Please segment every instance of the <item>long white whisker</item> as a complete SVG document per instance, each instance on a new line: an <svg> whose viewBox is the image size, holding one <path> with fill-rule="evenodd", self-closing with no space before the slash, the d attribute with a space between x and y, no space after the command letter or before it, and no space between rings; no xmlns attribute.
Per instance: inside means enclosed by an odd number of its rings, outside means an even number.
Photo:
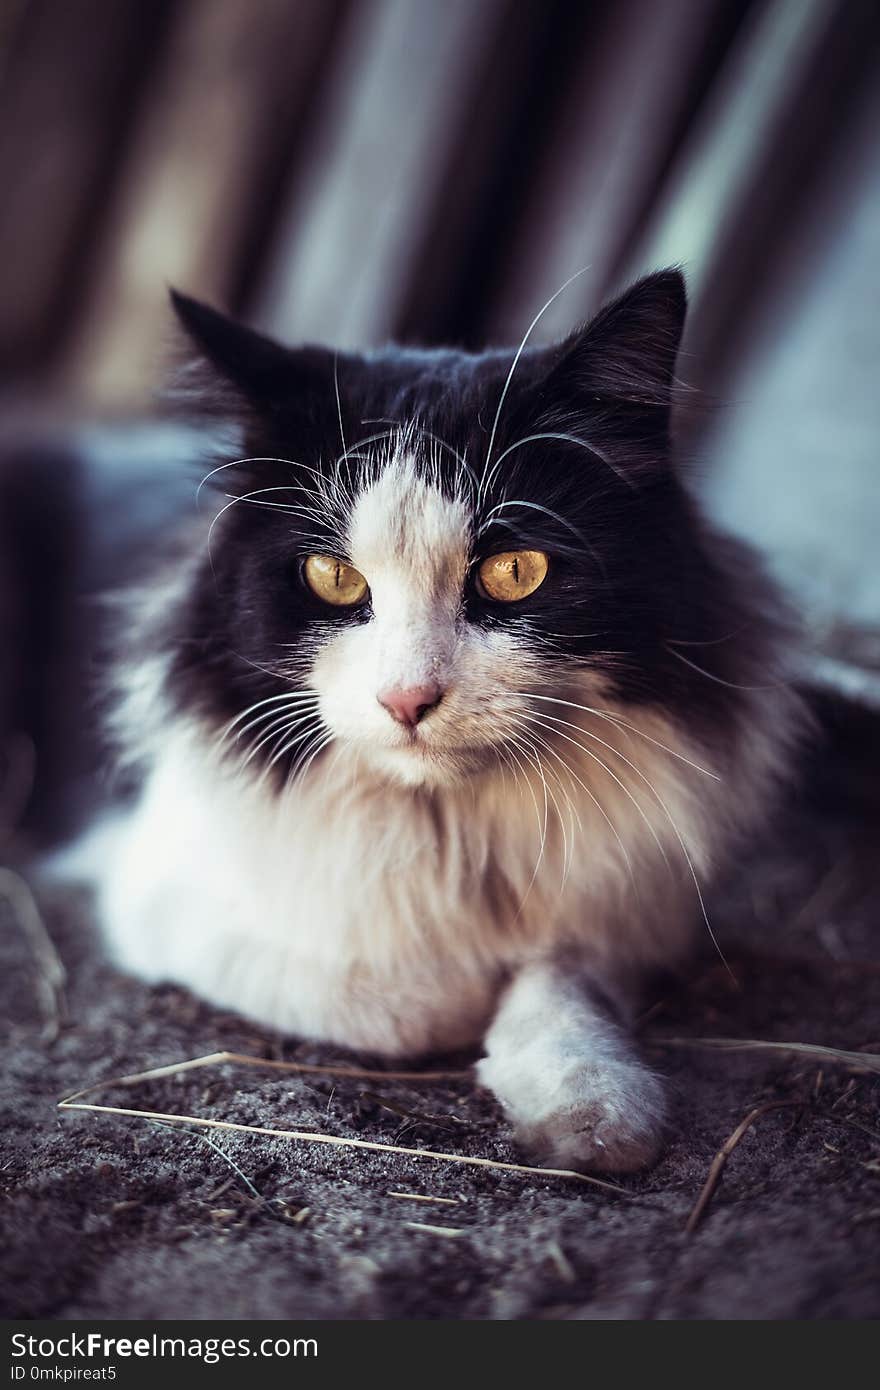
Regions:
<svg viewBox="0 0 880 1390"><path fill-rule="evenodd" d="M287 779L287 786L288 790L298 781L303 781L309 769L317 757L333 740L333 734L327 731L322 740L319 736L316 743L298 759Z"/></svg>
<svg viewBox="0 0 880 1390"><path fill-rule="evenodd" d="M343 423L339 385L338 368L338 354L334 353L333 364L334 388L341 443L344 455L347 451L347 447Z"/></svg>
<svg viewBox="0 0 880 1390"><path fill-rule="evenodd" d="M559 824L563 842L563 862L562 887L565 883L572 861L574 846L574 827L572 815L572 802L555 769L546 768L537 749L542 748L546 752L555 753L550 744L532 729L522 730L523 734L528 734L529 744L533 749L542 771L553 778L556 786L565 800L569 810L569 824L571 831L571 842L569 839L559 804L552 790L550 794Z"/></svg>
<svg viewBox="0 0 880 1390"><path fill-rule="evenodd" d="M292 710L285 710L281 712L274 710L249 723L236 735L235 742L239 743L255 726L260 732L256 735L257 739L263 739L276 729L288 726ZM257 744L258 748L263 744Z"/></svg>
<svg viewBox="0 0 880 1390"><path fill-rule="evenodd" d="M581 532L557 512L543 505L522 499L511 499L503 501L492 508L486 513L478 532L478 536L482 534L488 527L494 514L511 507L519 507L540 512L554 520L573 533L578 540L584 545L588 544Z"/></svg>
<svg viewBox="0 0 880 1390"><path fill-rule="evenodd" d="M292 722L287 716L280 720L272 726L271 730L265 730L240 764L242 772L257 755L260 749L270 742L275 742L280 738L286 738L311 719L314 711L307 711Z"/></svg>
<svg viewBox="0 0 880 1390"><path fill-rule="evenodd" d="M698 772L719 782L723 780L719 775L700 765L656 739L637 726L625 720L622 716L560 698L540 695L533 692L517 692L525 698L537 700L561 705L603 718L640 736Z"/></svg>
<svg viewBox="0 0 880 1390"><path fill-rule="evenodd" d="M273 502L260 504L273 510L280 511L292 511L303 515L317 518L326 517L327 512L315 506L304 505L300 503ZM283 491L288 492L297 492L301 491L294 485L283 485L258 489L245 494L238 495L226 494L232 502L251 502L266 493Z"/></svg>
<svg viewBox="0 0 880 1390"><path fill-rule="evenodd" d="M508 739L508 750L523 774L523 781L530 794L534 807L539 834L539 850L534 871L523 895L518 905L514 921L518 921L534 884L543 851L546 825L542 823L541 814L533 786L519 755L524 756L530 762L527 752L515 737L514 739Z"/></svg>
<svg viewBox="0 0 880 1390"><path fill-rule="evenodd" d="M549 790L539 756L535 748L524 739L518 739L518 746L520 751L531 755L532 763L540 777L543 791L543 817L539 852L535 867L526 897L537 877L546 849L549 815Z"/></svg>
<svg viewBox="0 0 880 1390"><path fill-rule="evenodd" d="M224 727L220 737L225 738L238 723L256 710L268 705L288 700L292 697L312 692L301 692L291 690L259 700L242 711Z"/></svg>
<svg viewBox="0 0 880 1390"><path fill-rule="evenodd" d="M499 745L497 749L498 755L502 759L503 765L502 771L505 779L509 770L513 777L514 789L521 793L521 786L517 769L512 760L508 751L503 745Z"/></svg>
<svg viewBox="0 0 880 1390"><path fill-rule="evenodd" d="M556 772L551 769L547 770L554 775L557 787L564 798L569 811L569 825L571 833L570 854L563 827L561 825L564 841L565 859L563 869L563 887L573 861L575 838L575 820L582 837L584 833L583 824L573 800ZM529 730L530 737L559 763L570 779L579 783L588 795L592 795L572 770L567 762L550 743L532 730Z"/></svg>
<svg viewBox="0 0 880 1390"><path fill-rule="evenodd" d="M227 648L231 655L253 669L275 680L284 678L280 672L264 666L245 656L231 647Z"/></svg>
<svg viewBox="0 0 880 1390"><path fill-rule="evenodd" d="M247 723L239 728L232 737L231 731L216 742L216 746L219 750L231 739L233 743L240 743L251 730L276 720L289 718L291 714L299 712L306 702L301 701L284 702L264 710Z"/></svg>
<svg viewBox="0 0 880 1390"><path fill-rule="evenodd" d="M562 724L589 736L589 731L578 725L547 715L543 716L536 714L521 716L527 719L536 721L549 732L554 734L577 747L590 758L601 766L628 798L646 826L668 868L669 862L665 849L643 808L630 790L604 761L601 757L574 739L548 724L546 720L552 720L554 725ZM597 740L612 752L617 752L613 747ZM634 770L639 771L630 763Z"/></svg>
<svg viewBox="0 0 880 1390"><path fill-rule="evenodd" d="M610 469L618 479L633 491L638 491L637 486L630 477L613 463L606 453L587 441L570 434L555 431L536 433L525 437L508 446L497 460L486 481L484 492L488 492L492 485L502 462L508 455L527 444L547 440L571 443L594 455Z"/></svg>
<svg viewBox="0 0 880 1390"><path fill-rule="evenodd" d="M343 454L340 454L335 461L334 467L338 467L344 459L353 454L353 451L362 448L367 445L388 439L401 432L398 427L363 437L344 450Z"/></svg>
<svg viewBox="0 0 880 1390"><path fill-rule="evenodd" d="M216 467L208 472L201 480L196 491L196 500L197 504L202 489L210 479L218 473L227 469L252 463L273 462L288 464L294 467L305 467L296 461L284 458L278 458L271 456L253 456L232 460Z"/></svg>
<svg viewBox="0 0 880 1390"><path fill-rule="evenodd" d="M538 512L546 515L572 533L593 558L607 580L607 571L600 555L577 528L558 513L543 505L520 499L504 500L491 509L482 521L477 533L480 537L498 518L495 514L509 507L520 507Z"/></svg>
<svg viewBox="0 0 880 1390"><path fill-rule="evenodd" d="M762 685L741 685L730 682L707 671L696 663L675 650L667 642L666 650L683 664L707 679L726 688L746 692L762 692L770 690L789 688L790 683L782 681L773 682Z"/></svg>
<svg viewBox="0 0 880 1390"><path fill-rule="evenodd" d="M260 782L262 783L277 763L298 744L303 743L304 747L299 754L293 770L288 773L287 786L293 780L292 775L296 770L314 740L319 738L326 732L325 727L318 718L313 730L308 728L303 732L298 732L290 739L286 739L273 755L261 775Z"/></svg>
<svg viewBox="0 0 880 1390"><path fill-rule="evenodd" d="M509 388L517 366L531 334L546 311L572 283L591 267L587 266L580 269L565 281L545 303L530 323L515 354L501 393L495 415L489 441L483 475L490 465L498 426Z"/></svg>
<svg viewBox="0 0 880 1390"><path fill-rule="evenodd" d="M262 507L278 513L297 515L321 525L332 527L341 525L340 520L327 509L321 510L316 508L293 503L269 502L257 500L261 493L296 490L285 487L273 487L260 490L232 498L230 502ZM332 533L328 528L327 535Z"/></svg>
<svg viewBox="0 0 880 1390"><path fill-rule="evenodd" d="M637 895L638 895L638 889L630 855L617 829L611 820L606 810L593 792L575 772L569 767L568 769L570 774L594 804L611 831L620 849L627 867L632 883ZM547 725L542 723L537 716L521 716L521 718L526 718L533 720L546 729ZM602 766L606 766L599 757L588 752L589 750L581 749L585 752ZM664 852L658 841L658 845L662 855ZM555 730L548 729L548 732L555 733ZM569 742L575 743L574 740L568 739ZM565 738L565 735L558 735ZM580 747L580 744L574 745Z"/></svg>
<svg viewBox="0 0 880 1390"><path fill-rule="evenodd" d="M575 726L582 733L598 742L619 758L636 773L654 795L678 841L694 884L703 919L714 947L726 969L733 976L725 956L718 942L708 916L702 892L693 862L683 837L665 802L647 776L619 750L608 744L597 735L581 726ZM603 763L610 776L615 777L612 771ZM546 716L556 722L566 722L558 721L552 716ZM652 831L659 847L656 833ZM567 737L560 733L559 737ZM637 805L633 799L633 804ZM650 823L646 821L650 828Z"/></svg>

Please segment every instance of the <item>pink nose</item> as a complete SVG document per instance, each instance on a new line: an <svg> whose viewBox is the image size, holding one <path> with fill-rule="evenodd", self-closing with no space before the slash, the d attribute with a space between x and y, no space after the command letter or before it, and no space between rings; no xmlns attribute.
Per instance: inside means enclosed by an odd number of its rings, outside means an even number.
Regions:
<svg viewBox="0 0 880 1390"><path fill-rule="evenodd" d="M395 688L382 691L377 697L379 702L389 713L394 720L406 726L413 727L433 708L439 703L443 693L440 687L433 682L403 689Z"/></svg>

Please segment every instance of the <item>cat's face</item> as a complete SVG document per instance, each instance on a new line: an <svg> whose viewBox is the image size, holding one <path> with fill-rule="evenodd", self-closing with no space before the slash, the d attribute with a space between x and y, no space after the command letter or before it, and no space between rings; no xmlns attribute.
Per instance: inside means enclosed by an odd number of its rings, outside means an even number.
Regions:
<svg viewBox="0 0 880 1390"><path fill-rule="evenodd" d="M645 281L560 348L523 353L508 381L513 353L387 352L370 358L336 357L317 349L286 351L188 301L177 301L181 318L244 409L247 462L221 465L214 477L224 493L198 580L178 618L172 683L178 702L208 718L228 747L259 768L276 767L283 778L335 749L353 750L364 763L410 785L439 785L499 766L531 764L562 736L563 699L587 704L611 688L619 698L663 703L683 680L663 651L674 626L701 629L711 578L701 573L697 526L667 463L669 387L685 305L680 277L671 272Z"/></svg>
<svg viewBox="0 0 880 1390"><path fill-rule="evenodd" d="M537 630L530 631L529 614L538 595L513 576L518 564L479 544L474 503L467 486L448 492L431 479L411 441L401 440L363 474L352 500L342 550L352 571L367 585L350 622L336 623L325 615L301 669L301 679L318 694L321 722L338 739L358 750L367 761L410 783L448 781L493 763L505 747L519 744L529 735L527 693L542 677L542 663L536 657ZM512 592L491 600L479 574L481 560L485 569L491 563ZM309 584L308 568L301 581Z"/></svg>

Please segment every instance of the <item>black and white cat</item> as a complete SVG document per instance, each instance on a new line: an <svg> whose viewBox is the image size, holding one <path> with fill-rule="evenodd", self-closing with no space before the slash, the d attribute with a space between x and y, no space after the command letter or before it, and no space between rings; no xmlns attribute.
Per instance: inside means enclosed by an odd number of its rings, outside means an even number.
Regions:
<svg viewBox="0 0 880 1390"><path fill-rule="evenodd" d="M643 280L558 347L477 353L393 349L359 356L281 347L182 295L173 301L210 381L204 398L241 425L244 458L218 464L210 480L225 494L210 525L182 532L176 551L129 611L119 659L122 752L143 767L143 789L103 874L99 908L117 962L149 980L170 979L268 1026L377 1053L410 1055L482 1043L479 1079L502 1101L526 1147L554 1166L633 1170L655 1156L665 1115L662 1085L635 1055L626 1027L641 975L682 955L704 917L700 889L739 835L766 816L774 786L786 776L800 713L783 674L783 646L771 598L748 555L704 526L670 462L669 418L673 371L687 304L681 275L669 270Z"/></svg>

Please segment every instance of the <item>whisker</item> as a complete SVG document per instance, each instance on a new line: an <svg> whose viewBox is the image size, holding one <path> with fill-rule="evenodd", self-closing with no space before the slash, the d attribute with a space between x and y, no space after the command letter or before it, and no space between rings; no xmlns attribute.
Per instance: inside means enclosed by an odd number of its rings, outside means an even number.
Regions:
<svg viewBox="0 0 880 1390"><path fill-rule="evenodd" d="M221 732L223 738L243 719L251 713L264 706L287 700L294 696L306 692L287 691L260 700L249 706L228 723Z"/></svg>
<svg viewBox="0 0 880 1390"><path fill-rule="evenodd" d="M230 461L216 467L208 472L201 480L196 491L196 500L197 504L202 489L210 479L218 473L230 468L255 463L271 462L288 464L294 467L304 467L296 461L284 458L277 458L270 456L253 456Z"/></svg>
<svg viewBox="0 0 880 1390"><path fill-rule="evenodd" d="M238 729L233 735L230 729L214 742L217 750L221 751L227 742L240 743L251 730L276 719L286 719L293 713L299 712L305 701L293 700L282 702L264 710L253 719Z"/></svg>
<svg viewBox="0 0 880 1390"><path fill-rule="evenodd" d="M484 469L484 478L490 464L498 426L511 382L525 347L534 329L544 314L568 287L591 267L586 266L577 271L563 283L545 303L530 323L515 354L500 396L491 431Z"/></svg>
<svg viewBox="0 0 880 1390"><path fill-rule="evenodd" d="M561 889L564 889L573 861L575 837L574 820L576 813L572 799L554 768L547 767L547 772L554 780L556 786L565 800L569 815L569 828L571 836L569 840L559 805L551 792L563 840L563 860ZM529 730L529 737L534 740L536 747L536 756L540 757L537 748L541 748L562 764L564 770L569 771L568 766L558 755L548 742L539 735L535 734L534 730ZM578 826L583 834L583 826L578 815Z"/></svg>
<svg viewBox="0 0 880 1390"><path fill-rule="evenodd" d="M236 651L231 647L227 649L231 655L250 667L275 680L284 679L283 674L277 671L264 666Z"/></svg>
<svg viewBox="0 0 880 1390"><path fill-rule="evenodd" d="M465 456L447 442L421 425L417 427L419 435L429 440L452 455L459 465L461 470L466 474L476 495L480 486L478 477L467 461Z"/></svg>
<svg viewBox="0 0 880 1390"><path fill-rule="evenodd" d="M525 698L548 702L569 707L607 720L613 724L619 725L640 736L698 772L719 782L723 780L719 775L693 761L674 749L670 748L637 726L625 720L622 716L560 698L540 695L533 692L516 692Z"/></svg>
<svg viewBox="0 0 880 1390"><path fill-rule="evenodd" d="M542 783L544 804L543 809L543 818L540 835L540 842L539 851L533 874L521 905L523 905L536 879L545 853L549 816L549 804L547 783L541 765L540 760L534 748L521 740L517 745L521 751L528 757L531 752L532 765L538 773Z"/></svg>
<svg viewBox="0 0 880 1390"><path fill-rule="evenodd" d="M696 647L706 647L720 645L728 641L741 634L749 625L748 623L742 623L737 628L721 637L705 640L698 641L681 639L669 639L669 644L673 646Z"/></svg>
<svg viewBox="0 0 880 1390"><path fill-rule="evenodd" d="M290 786L295 773L307 751L312 745L312 741L321 737L326 731L324 725L318 720L314 728L297 733L294 737L283 742L266 765L260 778L260 785L268 777L272 769L285 755L293 750L299 743L304 743L292 770L287 773L286 787Z"/></svg>
<svg viewBox="0 0 880 1390"><path fill-rule="evenodd" d="M542 716L537 714L522 716L537 722L550 732L570 742L603 768L628 798L648 829L666 865L670 868L669 861L664 847L644 810L637 801L631 791L626 786L597 754L569 736L548 725L544 720L552 720L554 725L563 724L589 736L589 731L579 725L575 725L548 715ZM611 745L603 744L609 751L616 752ZM630 762L629 766L635 768Z"/></svg>
<svg viewBox="0 0 880 1390"><path fill-rule="evenodd" d="M483 491L486 495L493 485L504 459L520 448L528 444L546 440L553 440L575 444L589 452L602 462L623 482L633 491L637 491L636 484L620 469L612 461L602 450L575 436L560 432L541 432L523 437L507 447L498 458L485 482Z"/></svg>
<svg viewBox="0 0 880 1390"><path fill-rule="evenodd" d="M285 717L274 725L270 731L263 731L263 736L256 742L242 762L239 770L243 771L257 755L260 749L269 743L292 734L312 717L314 711L308 711L296 720L291 721Z"/></svg>
<svg viewBox="0 0 880 1390"><path fill-rule="evenodd" d="M607 812L593 792L573 770L569 768L570 774L594 804L611 831L620 849L627 867L634 888L638 897L638 889L630 855L617 829L611 820ZM604 767L605 765L599 757L581 749L586 752ZM534 718L540 725L541 721L535 716L521 716L521 718ZM568 739L572 744L576 741ZM658 846L663 854L662 846ZM548 732L556 732L554 729ZM566 735L558 735L564 738ZM546 730L546 725L542 725Z"/></svg>
<svg viewBox="0 0 880 1390"><path fill-rule="evenodd" d="M485 516L477 532L479 538L497 519L494 514L511 507L520 507L544 514L571 532L584 548L593 558L607 580L607 570L599 554L583 535L581 531L560 514L541 504L521 499L504 500L491 509Z"/></svg>
<svg viewBox="0 0 880 1390"><path fill-rule="evenodd" d="M337 414L341 441L343 453L347 453L347 448L343 423L339 385L338 368L338 354L334 352L333 363L333 368L334 386Z"/></svg>
<svg viewBox="0 0 880 1390"><path fill-rule="evenodd" d="M316 740L309 750L304 751L288 775L286 789L289 791L297 781L303 781L308 771L315 759L327 746L333 742L333 734L327 731L322 739L320 735L316 735Z"/></svg>
<svg viewBox="0 0 880 1390"><path fill-rule="evenodd" d="M709 672L690 659L674 649L668 642L664 648L686 666L713 682L729 689L745 692L761 692L778 689L790 689L790 682L778 681L762 685L741 685L730 682Z"/></svg>
<svg viewBox="0 0 880 1390"><path fill-rule="evenodd" d="M714 947L728 972L733 978L733 973L718 942L708 916L702 892L693 862L683 837L665 802L647 776L619 750L608 744L597 735L581 726L574 726L587 736L594 739L626 763L647 786L659 804L680 846L695 888L703 919ZM587 752L605 767L606 771L617 780L614 774L601 759L584 748L582 751ZM668 863L657 836L645 818L648 825L663 854L664 859ZM557 721L554 716L546 716L556 722L564 723L568 721ZM631 796L634 805L639 806Z"/></svg>
<svg viewBox="0 0 880 1390"><path fill-rule="evenodd" d="M514 921L518 921L534 884L541 855L543 853L544 831L537 798L519 754L529 757L517 740L508 740L508 750L522 774L524 783L531 796L535 812L539 835L539 853L534 872L518 905Z"/></svg>

